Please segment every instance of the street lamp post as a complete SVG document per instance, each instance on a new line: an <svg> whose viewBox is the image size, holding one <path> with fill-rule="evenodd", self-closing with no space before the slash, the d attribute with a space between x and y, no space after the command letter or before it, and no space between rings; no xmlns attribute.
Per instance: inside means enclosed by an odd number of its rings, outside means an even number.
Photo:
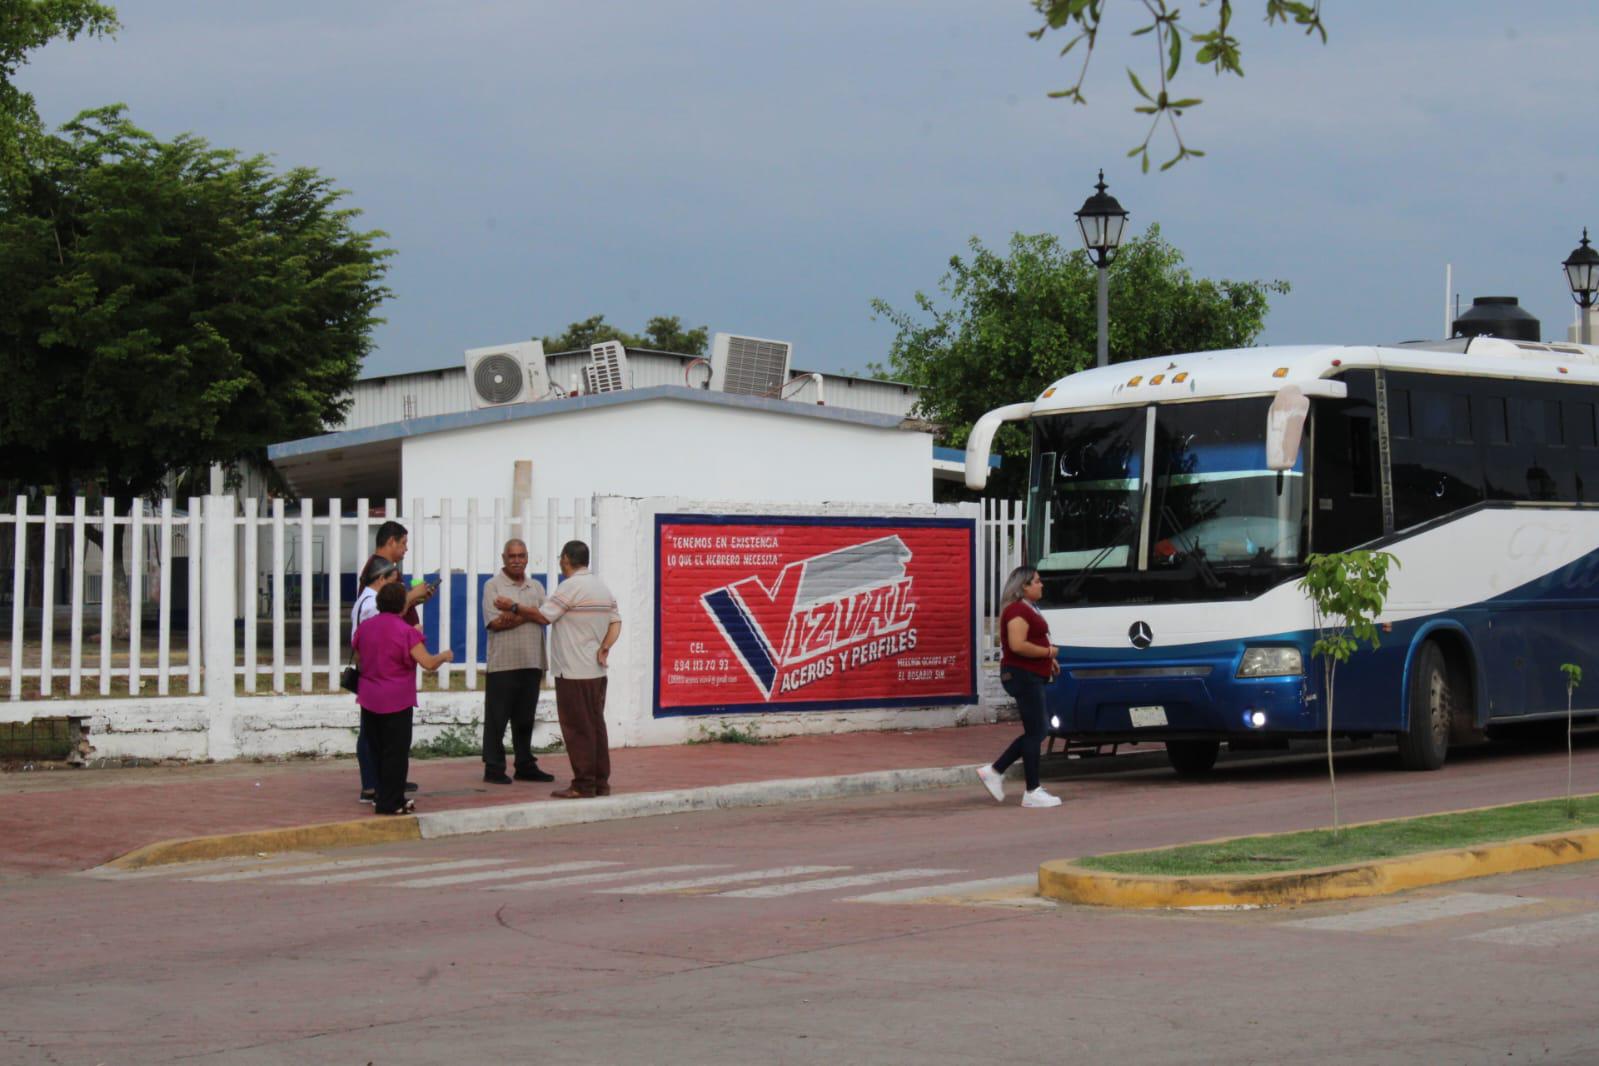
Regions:
<svg viewBox="0 0 1599 1066"><path fill-rule="evenodd" d="M1590 344L1589 310L1599 296L1599 252L1591 248L1585 226L1580 244L1563 263L1572 296L1581 310L1579 326L1579 343Z"/></svg>
<svg viewBox="0 0 1599 1066"><path fill-rule="evenodd" d="M1095 194L1087 199L1076 215L1085 246L1091 254L1098 269L1097 334L1097 365L1102 367L1108 364L1108 280L1107 269L1120 243L1128 214L1113 196L1108 196L1101 169Z"/></svg>

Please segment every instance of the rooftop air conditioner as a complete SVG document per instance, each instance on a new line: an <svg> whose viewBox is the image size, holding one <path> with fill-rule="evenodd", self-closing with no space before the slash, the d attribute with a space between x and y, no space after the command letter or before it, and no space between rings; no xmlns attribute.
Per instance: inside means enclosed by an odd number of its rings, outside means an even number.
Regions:
<svg viewBox="0 0 1599 1066"><path fill-rule="evenodd" d="M714 336L711 358L711 389L731 393L751 395L775 395L788 380L792 346L789 342L719 333Z"/></svg>
<svg viewBox="0 0 1599 1066"><path fill-rule="evenodd" d="M613 340L590 345L591 362L585 369L585 379L590 393L605 393L625 390L631 387L631 379L628 367L626 350L621 342Z"/></svg>
<svg viewBox="0 0 1599 1066"><path fill-rule="evenodd" d="M467 382L474 409L535 401L546 398L551 392L542 343L536 340L504 345L472 349L465 351Z"/></svg>

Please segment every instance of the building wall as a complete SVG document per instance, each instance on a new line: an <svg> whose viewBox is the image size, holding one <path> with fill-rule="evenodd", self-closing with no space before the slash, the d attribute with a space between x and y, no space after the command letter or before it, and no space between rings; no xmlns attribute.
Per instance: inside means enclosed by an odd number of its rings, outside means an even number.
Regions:
<svg viewBox="0 0 1599 1066"><path fill-rule="evenodd" d="M687 497L797 503L850 502L897 504L931 502L932 480L928 474L932 443L931 434L667 399L588 410L433 434L405 440L402 446L402 494L407 500L420 497L430 509L439 497L511 498L514 462L532 460L534 497L572 498L596 495Z"/></svg>

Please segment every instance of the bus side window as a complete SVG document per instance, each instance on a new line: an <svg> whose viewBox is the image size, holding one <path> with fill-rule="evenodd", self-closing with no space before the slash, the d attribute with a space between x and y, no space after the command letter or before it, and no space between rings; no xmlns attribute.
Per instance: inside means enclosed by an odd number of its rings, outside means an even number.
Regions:
<svg viewBox="0 0 1599 1066"><path fill-rule="evenodd" d="M1376 453L1373 444L1375 435L1373 431L1374 420L1370 415L1350 416L1348 420L1348 434L1350 478L1349 493L1354 496L1370 497L1375 495L1377 490L1375 480Z"/></svg>
<svg viewBox="0 0 1599 1066"><path fill-rule="evenodd" d="M1346 399L1314 401L1310 436L1313 502L1310 514L1312 550L1320 552L1344 551L1378 538L1383 534L1377 463L1375 376L1371 370L1350 370L1338 377L1347 387Z"/></svg>
<svg viewBox="0 0 1599 1066"><path fill-rule="evenodd" d="M1432 375L1394 372L1391 376L1395 386L1389 395L1401 394L1408 403L1390 406L1390 426L1393 431L1392 470L1396 529L1403 529L1455 513L1482 501L1484 492L1484 468L1482 454L1473 436L1472 398L1461 381Z"/></svg>

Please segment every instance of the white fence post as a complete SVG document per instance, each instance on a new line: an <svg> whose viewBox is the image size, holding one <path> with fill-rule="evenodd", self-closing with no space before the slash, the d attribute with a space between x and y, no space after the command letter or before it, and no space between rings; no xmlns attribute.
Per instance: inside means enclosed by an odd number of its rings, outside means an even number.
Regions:
<svg viewBox="0 0 1599 1066"><path fill-rule="evenodd" d="M51 698L53 694L53 660L54 596L56 575L55 558L57 531L57 499L53 495L45 500L45 515L41 589L42 593L41 628L41 648L39 694L41 698Z"/></svg>
<svg viewBox="0 0 1599 1066"><path fill-rule="evenodd" d="M253 497L244 500L243 541L244 548L243 585L246 591L241 605L244 623L243 636L244 667L243 684L245 693L254 693L257 685L257 621L259 597L259 545L258 500Z"/></svg>
<svg viewBox="0 0 1599 1066"><path fill-rule="evenodd" d="M13 576L12 583L12 616L10 670L10 699L19 700L22 694L22 676L24 657L25 585L27 497L19 494L16 498Z"/></svg>
<svg viewBox="0 0 1599 1066"><path fill-rule="evenodd" d="M202 682L202 602L201 598L203 547L202 532L203 524L200 497L190 496L187 505L186 545L188 553L188 612L187 616L188 646L188 695L200 695Z"/></svg>
<svg viewBox="0 0 1599 1066"><path fill-rule="evenodd" d="M69 695L76 696L81 694L82 680L83 624L83 575L86 547L86 499L80 496L76 498L73 522L72 574L70 595L71 607L71 629Z"/></svg>
<svg viewBox="0 0 1599 1066"><path fill-rule="evenodd" d="M114 500L108 497L103 500L101 555L100 652L99 660L100 666L98 675L100 695L110 695L111 689L113 615L113 588L114 560L116 551L115 508Z"/></svg>
<svg viewBox="0 0 1599 1066"><path fill-rule="evenodd" d="M238 757L239 747L234 729L236 574L237 563L233 496L215 495L206 498L205 504L203 577L204 683L207 707L208 756L215 761Z"/></svg>
<svg viewBox="0 0 1599 1066"><path fill-rule="evenodd" d="M160 521L158 536L158 614L157 635L158 649L157 682L157 694L162 696L169 695L171 658L171 588L173 533L173 519L172 502L170 498L162 498L159 509Z"/></svg>

